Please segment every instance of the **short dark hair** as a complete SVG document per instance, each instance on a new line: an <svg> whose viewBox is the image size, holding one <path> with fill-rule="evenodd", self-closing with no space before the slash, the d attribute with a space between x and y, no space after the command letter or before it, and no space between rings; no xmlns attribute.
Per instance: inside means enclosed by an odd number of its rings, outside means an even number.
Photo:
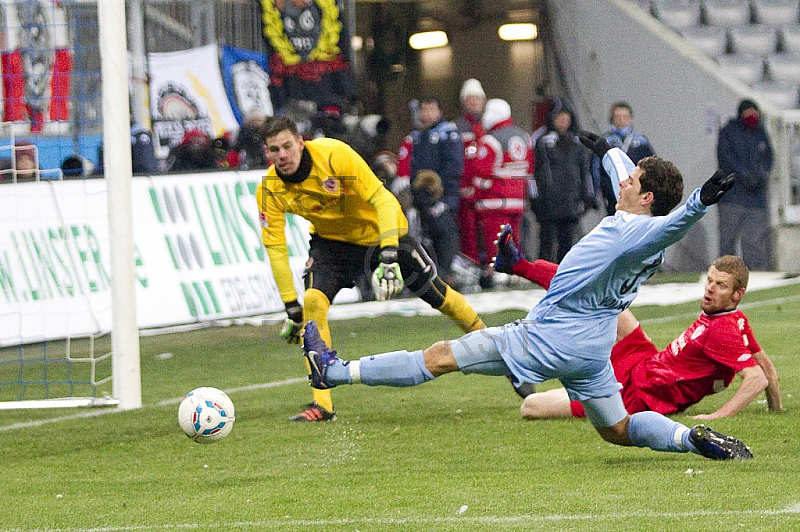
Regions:
<svg viewBox="0 0 800 532"><path fill-rule="evenodd" d="M284 131L288 131L295 137L299 136L299 131L296 123L285 115L281 115L268 118L265 121L262 130L262 139L266 142L267 139L276 135Z"/></svg>
<svg viewBox="0 0 800 532"><path fill-rule="evenodd" d="M440 110L442 109L442 105L438 97L427 95L429 96L423 96L420 100L420 105L424 104L435 103Z"/></svg>
<svg viewBox="0 0 800 532"><path fill-rule="evenodd" d="M633 118L633 112L632 108L628 102L624 101L616 101L611 107L609 113L609 121L612 121L614 111L619 108L623 108L628 110Z"/></svg>
<svg viewBox="0 0 800 532"><path fill-rule="evenodd" d="M683 181L681 173L674 164L657 156L649 156L639 161L638 165L644 172L640 180L642 193L647 192L652 192L654 196L651 212L654 216L662 216L667 214L680 203L683 195Z"/></svg>
<svg viewBox="0 0 800 532"><path fill-rule="evenodd" d="M730 255L724 255L715 260L711 265L718 271L727 273L733 276L734 280L733 290L736 291L743 288L746 290L749 279L749 270L741 257Z"/></svg>

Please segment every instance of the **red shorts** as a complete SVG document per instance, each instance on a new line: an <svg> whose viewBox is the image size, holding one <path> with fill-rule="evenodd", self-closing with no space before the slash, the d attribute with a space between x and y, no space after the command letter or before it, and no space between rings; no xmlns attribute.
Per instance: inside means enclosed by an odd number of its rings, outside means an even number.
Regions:
<svg viewBox="0 0 800 532"><path fill-rule="evenodd" d="M621 391L623 402L629 414L649 410L646 404L638 397L638 390L632 383L631 376L633 368L641 361L654 355L659 351L642 329L638 324L636 329L613 346L610 358L613 366L616 379L624 386ZM585 417L585 411L579 401L571 401L570 406L573 417Z"/></svg>

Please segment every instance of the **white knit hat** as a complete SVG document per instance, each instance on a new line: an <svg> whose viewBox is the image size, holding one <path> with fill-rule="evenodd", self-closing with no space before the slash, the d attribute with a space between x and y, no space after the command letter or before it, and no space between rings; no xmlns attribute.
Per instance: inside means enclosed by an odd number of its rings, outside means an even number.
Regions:
<svg viewBox="0 0 800 532"><path fill-rule="evenodd" d="M502 99L490 99L486 104L482 119L482 123L484 130L488 131L493 127L500 122L511 118L511 109L509 103Z"/></svg>
<svg viewBox="0 0 800 532"><path fill-rule="evenodd" d="M462 86L460 94L460 100L463 102L468 96L473 95L485 98L486 96L481 84L477 79L473 78L468 78Z"/></svg>

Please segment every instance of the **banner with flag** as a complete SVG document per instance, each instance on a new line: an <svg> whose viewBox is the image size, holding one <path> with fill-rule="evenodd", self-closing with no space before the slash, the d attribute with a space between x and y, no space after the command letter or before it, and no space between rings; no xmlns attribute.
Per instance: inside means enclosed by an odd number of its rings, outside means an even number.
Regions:
<svg viewBox="0 0 800 532"><path fill-rule="evenodd" d="M5 22L6 33L0 57L2 65L3 121L29 122L32 134L42 132L49 123L69 120L71 71L72 67L72 53L70 49L65 12L61 4L52 0L30 0L23 3L0 1L0 12Z"/></svg>
<svg viewBox="0 0 800 532"><path fill-rule="evenodd" d="M242 124L249 115L273 116L274 112L269 92L269 77L267 73L267 63L266 56L262 53L229 46L223 46L221 61L223 80L230 104L238 122Z"/></svg>
<svg viewBox="0 0 800 532"><path fill-rule="evenodd" d="M269 56L270 89L276 108L281 108L290 100L307 100L315 102L319 108L334 105L341 109L355 99L357 90L349 61L350 43L346 26L343 22L342 7L337 0L259 0L262 17L262 31Z"/></svg>
<svg viewBox="0 0 800 532"><path fill-rule="evenodd" d="M185 133L191 130L203 131L213 138L220 136L227 131L236 131L239 126L228 99L220 72L217 45L212 45L174 52L148 54L150 81L150 99L153 135L157 157L165 157L171 147L179 144Z"/></svg>

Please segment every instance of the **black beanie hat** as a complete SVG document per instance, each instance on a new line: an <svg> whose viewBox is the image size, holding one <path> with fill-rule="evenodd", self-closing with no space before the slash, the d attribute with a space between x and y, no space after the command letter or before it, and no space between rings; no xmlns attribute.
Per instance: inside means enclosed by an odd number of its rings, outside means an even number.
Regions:
<svg viewBox="0 0 800 532"><path fill-rule="evenodd" d="M761 111L758 106L753 100L747 99L743 99L740 103L738 107L738 115L741 115L745 110L750 109L754 109L759 112Z"/></svg>

